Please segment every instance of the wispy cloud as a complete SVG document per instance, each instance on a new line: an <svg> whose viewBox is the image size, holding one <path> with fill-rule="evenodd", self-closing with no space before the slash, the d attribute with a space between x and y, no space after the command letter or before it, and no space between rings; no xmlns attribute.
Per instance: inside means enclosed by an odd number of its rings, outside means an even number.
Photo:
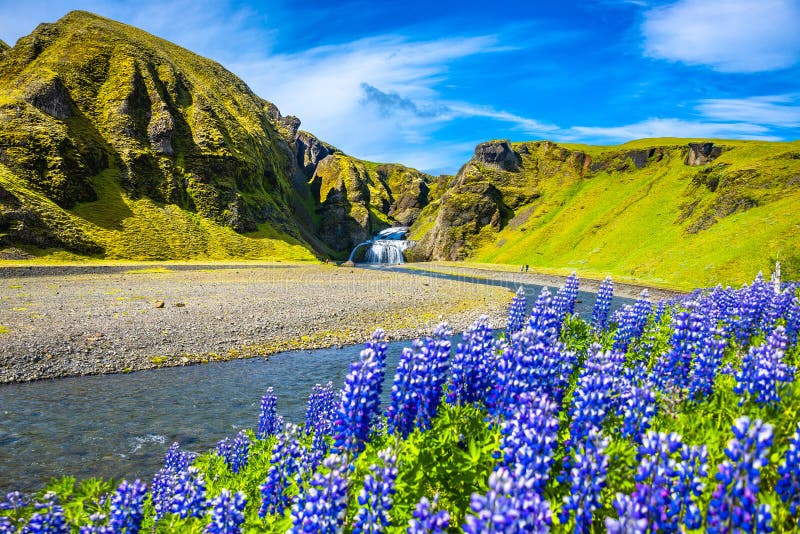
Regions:
<svg viewBox="0 0 800 534"><path fill-rule="evenodd" d="M800 94L787 95L759 96L736 99L706 99L699 104L698 109L704 116L712 119L724 121L738 121L778 127L800 127Z"/></svg>
<svg viewBox="0 0 800 534"><path fill-rule="evenodd" d="M663 137L718 138L776 140L775 136L771 135L769 129L763 126L755 124L731 122L725 123L692 121L670 118L652 118L639 122L622 126L606 127L576 126L564 133L566 138L577 138L585 140L603 140L607 142L622 142L644 138L656 138Z"/></svg>
<svg viewBox="0 0 800 534"><path fill-rule="evenodd" d="M743 73L762 72L791 67L800 59L800 4L795 0L721 0L717 1L699 0L681 0L672 4L654 8L646 12L642 29L645 39L644 50L646 55L653 58L670 60L692 65L705 65L721 72L738 72Z"/></svg>

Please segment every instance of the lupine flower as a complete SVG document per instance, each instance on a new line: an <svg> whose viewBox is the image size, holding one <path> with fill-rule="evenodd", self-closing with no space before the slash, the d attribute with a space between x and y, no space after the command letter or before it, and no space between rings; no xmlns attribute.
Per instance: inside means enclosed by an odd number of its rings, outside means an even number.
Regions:
<svg viewBox="0 0 800 534"><path fill-rule="evenodd" d="M264 440L271 436L275 435L280 431L282 424L282 418L278 416L276 408L277 398L273 392L273 388L269 387L265 395L261 399L259 423L256 435L258 439Z"/></svg>
<svg viewBox="0 0 800 534"><path fill-rule="evenodd" d="M128 534L138 534L143 517L143 510L144 500L146 496L146 485L138 480L131 483L123 481L111 498L109 525L117 532L124 532Z"/></svg>
<svg viewBox="0 0 800 534"><path fill-rule="evenodd" d="M663 355L653 370L653 381L660 390L665 391L672 389L680 390L687 387L689 375L692 365L693 356L702 352L710 333L709 319L699 311L699 305L695 302L687 303L688 310L684 310L677 313L672 322L673 332L670 341L670 350Z"/></svg>
<svg viewBox="0 0 800 534"><path fill-rule="evenodd" d="M608 317L613 295L613 283L610 277L607 277L601 284L598 291L592 316L592 324L598 331L607 329Z"/></svg>
<svg viewBox="0 0 800 534"><path fill-rule="evenodd" d="M618 514L618 518L607 517L604 519L606 530L608 534L649 534L651 531L649 526L648 513L648 508L643 504L634 500L632 496L619 493L618 492L612 504Z"/></svg>
<svg viewBox="0 0 800 534"><path fill-rule="evenodd" d="M714 385L727 342L722 329L711 328L699 344L699 350L694 359L688 380L689 394L690 399L704 399L713 393Z"/></svg>
<svg viewBox="0 0 800 534"><path fill-rule="evenodd" d="M337 411L336 419L334 424L335 446L344 451L355 453L361 452L369 435L370 424L380 411L379 385L383 379L383 367L374 350L370 349L361 350L359 361L352 363L341 392L341 398Z"/></svg>
<svg viewBox="0 0 800 534"><path fill-rule="evenodd" d="M635 386L630 389L626 398L622 406L620 407L619 412L623 419L622 426L620 430L623 437L630 439L637 443L641 443L642 436L649 430L652 419L656 416L657 411L656 396L652 390L648 387L637 387Z"/></svg>
<svg viewBox="0 0 800 534"><path fill-rule="evenodd" d="M489 489L486 495L472 494L470 502L471 514L467 515L463 529L466 534L544 533L549 531L552 519L549 503L536 492L526 487L513 477L512 473L505 467L501 467L492 472L489 478Z"/></svg>
<svg viewBox="0 0 800 534"><path fill-rule="evenodd" d="M777 405L781 399L781 388L794 380L794 369L786 364L783 359L788 340L783 326L778 326L770 336L766 343L759 346L751 346L743 361L741 369L736 375L736 385L733 390L740 395L740 406L749 397L761 405Z"/></svg>
<svg viewBox="0 0 800 534"><path fill-rule="evenodd" d="M318 472L314 474L307 488L295 497L291 512L292 525L287 534L313 533L326 534L335 534L341 531L347 507L347 481L345 473L349 469L342 456L334 454L327 457L322 464L329 470L325 473Z"/></svg>
<svg viewBox="0 0 800 534"><path fill-rule="evenodd" d="M260 488L262 498L262 502L259 512L260 518L269 515L275 515L282 516L289 505L290 498L285 494L294 477L301 471L301 459L303 455L303 449L297 438L298 430L294 425L287 425L286 431L278 436L276 443L273 448L266 480Z"/></svg>
<svg viewBox="0 0 800 534"><path fill-rule="evenodd" d="M525 393L520 397L517 411L503 423L501 431L503 437L500 448L502 456L500 465L508 468L517 480L525 480L525 486L542 495L549 478L549 474L554 460L554 455L557 444L559 421L557 416L558 406L545 396L535 397L531 394Z"/></svg>
<svg viewBox="0 0 800 534"><path fill-rule="evenodd" d="M333 425L333 419L336 409L336 396L332 382L328 382L325 386L318 384L314 386L309 397L305 420L305 431L326 435L331 433Z"/></svg>
<svg viewBox="0 0 800 534"><path fill-rule="evenodd" d="M733 428L734 439L730 440L725 452L728 459L719 465L716 477L718 484L709 503L706 520L706 530L712 534L720 534L734 531L757 532L771 532L771 516L768 505L757 505L757 497L759 490L761 469L769 463L769 452L773 438L773 427L758 420L751 421L748 417L741 417L734 422Z"/></svg>
<svg viewBox="0 0 800 534"><path fill-rule="evenodd" d="M532 307L531 314L528 321L528 326L537 332L542 341L550 345L556 343L561 327L561 323L560 310L553 305L553 300L547 287L543 287L536 301Z"/></svg>
<svg viewBox="0 0 800 534"><path fill-rule="evenodd" d="M681 460L674 465L673 474L675 478L672 493L672 500L668 512L673 521L684 524L687 529L699 529L702 525L702 517L696 501L700 496L705 486L704 481L708 475L708 452L706 446L689 446L684 444L680 451Z"/></svg>
<svg viewBox="0 0 800 534"><path fill-rule="evenodd" d="M157 520L164 516L164 514L170 511L171 504L175 489L174 486L178 479L179 475L188 469L195 456L193 453L182 451L178 443L174 443L167 452L164 465L155 476L151 487L152 501L155 511L155 519Z"/></svg>
<svg viewBox="0 0 800 534"><path fill-rule="evenodd" d="M645 288L642 292L634 305L628 305L622 308L618 313L616 321L618 325L613 344L613 349L622 352L626 352L630 343L641 336L644 331L649 316L652 311L652 305L649 300L648 296L648 292Z"/></svg>
<svg viewBox="0 0 800 534"><path fill-rule="evenodd" d="M6 494L4 501L0 501L0 510L13 510L27 506L29 504L29 500L27 496L22 493L18 491L14 491Z"/></svg>
<svg viewBox="0 0 800 534"><path fill-rule="evenodd" d="M797 429L790 441L788 450L786 452L782 462L778 468L779 479L775 488L782 501L789 507L790 512L793 516L797 517L800 512L800 425L799 423Z"/></svg>
<svg viewBox="0 0 800 534"><path fill-rule="evenodd" d="M14 534L16 531L16 527L11 521L9 517L4 516L0 516L0 534Z"/></svg>
<svg viewBox="0 0 800 534"><path fill-rule="evenodd" d="M211 501L210 505L212 509L211 516L211 521L205 528L204 532L208 534L237 534L241 532L241 526L245 520L244 510L246 505L246 497L241 491L233 494L227 489L223 489L218 497Z"/></svg>
<svg viewBox="0 0 800 534"><path fill-rule="evenodd" d="M364 485L358 496L359 509L355 517L353 527L353 534L361 534L385 532L390 523L389 515L392 508L392 499L395 492L395 482L398 472L396 465L396 458L389 450L379 451L378 456L384 465L373 465L369 467L370 473L365 476Z"/></svg>
<svg viewBox="0 0 800 534"><path fill-rule="evenodd" d="M70 534L70 528L66 521L64 514L64 509L58 504L54 494L49 493L44 496L50 502L42 503L36 503L34 506L36 511L30 518L28 522L21 530L22 534Z"/></svg>
<svg viewBox="0 0 800 534"><path fill-rule="evenodd" d="M567 314L573 314L575 303L577 299L579 288L579 280L576 273L574 271L567 279L564 286L558 293L561 298L557 299L560 305L559 314L559 320L562 321Z"/></svg>
<svg viewBox="0 0 800 534"><path fill-rule="evenodd" d="M169 511L184 519L188 517L201 517L205 514L206 508L206 486L204 475L197 469L193 467L189 467L186 471L180 473L174 486L174 490Z"/></svg>
<svg viewBox="0 0 800 534"><path fill-rule="evenodd" d="M506 335L509 339L512 334L518 331L524 326L527 310L527 299L523 288L520 286L512 300L509 307L508 320L506 330Z"/></svg>
<svg viewBox="0 0 800 534"><path fill-rule="evenodd" d="M228 467L234 473L239 473L247 465L249 453L250 442L245 430L241 430L232 441L228 437L218 443L216 449L217 455L223 458Z"/></svg>
<svg viewBox="0 0 800 534"><path fill-rule="evenodd" d="M491 327L486 316L482 317L463 333L464 343L458 343L451 365L451 378L447 395L447 403L462 405L483 403L492 385L492 379L495 345Z"/></svg>
<svg viewBox="0 0 800 534"><path fill-rule="evenodd" d="M424 496L416 506L411 520L407 529L407 534L440 534L446 531L450 524L450 514L445 510L440 510L436 511L438 503L438 494L435 494L433 504Z"/></svg>
<svg viewBox="0 0 800 534"><path fill-rule="evenodd" d="M451 344L448 338L451 333L444 322L435 329L433 338L427 338L423 341L416 340L412 343L413 349L404 349L395 374L390 405L387 410L387 425L389 433L405 438L414 428L427 429L437 413L447 378L447 368Z"/></svg>
<svg viewBox="0 0 800 534"><path fill-rule="evenodd" d="M609 442L598 430L592 429L583 441L574 448L574 456L568 476L570 487L570 494L565 498L560 517L561 522L565 524L574 518L574 532L579 533L590 532L594 511L600 507L600 495L606 484L606 476L608 468L608 457L604 454Z"/></svg>
<svg viewBox="0 0 800 534"><path fill-rule="evenodd" d="M559 404L569 382L570 376L577 360L575 353L567 350L560 342L553 343L541 332L527 327L512 337L511 344L505 346L502 353L495 363L494 384L487 398L486 404L490 415L501 418L510 416L515 409L519 396L524 393L532 393L536 395L546 395Z"/></svg>

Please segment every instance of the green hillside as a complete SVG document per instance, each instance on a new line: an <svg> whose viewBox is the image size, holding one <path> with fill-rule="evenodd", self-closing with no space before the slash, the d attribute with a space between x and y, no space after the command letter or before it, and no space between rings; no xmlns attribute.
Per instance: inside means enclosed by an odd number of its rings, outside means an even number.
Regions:
<svg viewBox="0 0 800 534"><path fill-rule="evenodd" d="M85 12L71 12L54 24L43 24L0 55L0 249L11 247L39 254L62 249L74 254L106 258L151 259L215 258L312 259L316 256L346 257L354 243L395 221L398 199L407 197L405 186L418 190L429 177L401 166L383 165L384 175L362 173L348 190L336 175L316 176L317 167L326 157L362 167L373 165L348 156L299 129L299 119L282 116L275 106L254 94L243 82L218 64L141 30ZM308 184L326 181L349 201L334 214L316 198ZM327 231L330 225L348 227L344 234ZM391 182L380 178L399 174L407 178ZM367 219L355 217L360 210L375 214Z"/></svg>
<svg viewBox="0 0 800 534"><path fill-rule="evenodd" d="M557 144L546 142L510 144L501 165L476 149L476 156L450 182L441 195L425 210L413 230L421 241L420 252L432 259L465 259L485 263L523 264L558 272L576 270L587 275L611 273L622 279L637 279L687 288L725 282L746 282L759 270L769 271L777 258L783 261L786 274L800 277L800 142L782 143L714 140L714 147L722 153L705 163L687 165L690 142L711 143L707 140L659 139L637 141L614 147ZM476 228L451 223L454 217L441 214L484 202L489 208L489 222ZM495 196L482 190L491 186L496 190ZM485 144L497 148L505 143L496 142Z"/></svg>

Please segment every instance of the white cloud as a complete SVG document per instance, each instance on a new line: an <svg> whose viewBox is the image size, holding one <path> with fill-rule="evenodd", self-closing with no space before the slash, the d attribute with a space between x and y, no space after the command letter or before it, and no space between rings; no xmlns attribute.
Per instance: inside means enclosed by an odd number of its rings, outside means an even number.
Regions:
<svg viewBox="0 0 800 534"><path fill-rule="evenodd" d="M645 39L645 54L650 57L681 62L691 65L707 65L720 72L761 72L791 67L800 59L800 4L795 0L681 0L672 4L652 9L646 12L642 29Z"/></svg>
<svg viewBox="0 0 800 534"><path fill-rule="evenodd" d="M775 95L773 96L762 96L737 99L705 99L699 104L698 109L704 116L715 120L726 121L738 121L780 127L800 127L800 98L796 95Z"/></svg>
<svg viewBox="0 0 800 534"><path fill-rule="evenodd" d="M566 137L587 139L603 139L610 142L623 142L637 139L667 137L702 138L719 138L776 140L776 137L769 135L769 129L760 125L744 123L729 123L697 122L671 118L652 118L636 123L613 127L598 127L576 126L566 132Z"/></svg>
<svg viewBox="0 0 800 534"><path fill-rule="evenodd" d="M401 161L428 170L457 167L464 155L463 147L446 146L432 142L436 131L454 121L472 118L486 118L511 124L512 128L526 133L552 131L555 127L509 112L463 102L446 101L437 90L447 81L449 67L459 60L480 54L498 53L506 50L495 36L449 37L432 40L412 40L400 35L383 35L341 44L322 46L296 53L272 55L261 60L227 64L229 68L244 78L255 92L274 102L284 114L297 114L302 121L302 128L356 156L379 161ZM458 152L445 155L446 150L458 148Z"/></svg>

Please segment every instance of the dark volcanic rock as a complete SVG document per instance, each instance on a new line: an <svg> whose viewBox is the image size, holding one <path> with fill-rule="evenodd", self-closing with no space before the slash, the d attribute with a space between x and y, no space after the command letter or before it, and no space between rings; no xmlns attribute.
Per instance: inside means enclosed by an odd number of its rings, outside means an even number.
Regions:
<svg viewBox="0 0 800 534"><path fill-rule="evenodd" d="M514 152L508 140L501 141L492 141L480 144L476 147L473 158L474 161L489 165L494 166L503 170L512 171L518 169L521 162L520 156Z"/></svg>
<svg viewBox="0 0 800 534"><path fill-rule="evenodd" d="M148 135L151 145L156 152L165 155L172 155L174 152L172 145L172 140L175 124L173 117L172 117L165 105L163 110L152 117L148 130Z"/></svg>
<svg viewBox="0 0 800 534"><path fill-rule="evenodd" d="M65 120L72 115L71 102L68 91L64 85L58 77L54 77L48 80L41 80L31 83L27 88L24 100L43 112L51 116L60 120Z"/></svg>
<svg viewBox="0 0 800 534"><path fill-rule="evenodd" d="M294 139L297 135L298 130L300 126L301 122L297 117L289 115L291 116L285 116L280 119L280 125L285 129L288 139Z"/></svg>
<svg viewBox="0 0 800 534"><path fill-rule="evenodd" d="M691 166L697 166L706 164L714 160L722 154L722 147L717 146L710 142L705 143L689 143L689 148L684 164Z"/></svg>
<svg viewBox="0 0 800 534"><path fill-rule="evenodd" d="M306 132L299 132L296 137L296 141L297 151L296 155L298 164L306 175L310 178L314 173L319 162L332 153L327 146L314 136Z"/></svg>

